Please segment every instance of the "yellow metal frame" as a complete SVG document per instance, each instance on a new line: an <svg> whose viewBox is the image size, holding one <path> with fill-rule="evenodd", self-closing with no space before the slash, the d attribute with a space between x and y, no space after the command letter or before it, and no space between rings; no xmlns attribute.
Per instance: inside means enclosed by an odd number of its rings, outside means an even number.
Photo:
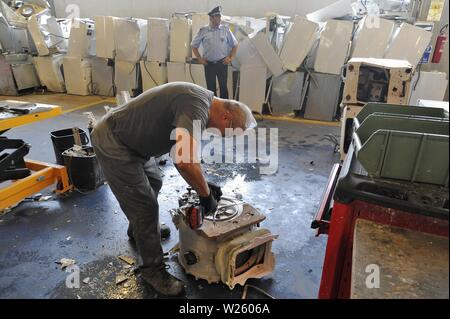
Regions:
<svg viewBox="0 0 450 319"><path fill-rule="evenodd" d="M33 172L30 176L19 180L13 181L12 184L0 189L0 216L3 210L19 202L25 198L38 192L56 183L57 185L55 192L59 194L64 193L72 189L73 186L70 184L66 168L65 166L53 164L49 164L42 162L31 160L25 160L26 167Z"/></svg>
<svg viewBox="0 0 450 319"><path fill-rule="evenodd" d="M26 167L33 173L29 176L18 180L13 181L6 186L0 189L0 216L5 209L21 201L25 198L38 192L52 185L57 184L55 192L59 194L69 191L74 187L70 183L66 167L60 165L52 164L26 159L25 162ZM0 132L19 126L28 124L63 114L61 106L56 106L36 103L40 106L43 106L51 108L47 111L32 114L28 114L0 120ZM10 101L5 102L26 103L28 102Z"/></svg>
<svg viewBox="0 0 450 319"><path fill-rule="evenodd" d="M22 115L5 119L0 119L0 132L16 127L32 123L38 121L57 116L63 114L61 107L42 104L36 104L39 105L53 108L51 110L37 113ZM10 101L16 103L19 101ZM8 100L4 102L10 102Z"/></svg>

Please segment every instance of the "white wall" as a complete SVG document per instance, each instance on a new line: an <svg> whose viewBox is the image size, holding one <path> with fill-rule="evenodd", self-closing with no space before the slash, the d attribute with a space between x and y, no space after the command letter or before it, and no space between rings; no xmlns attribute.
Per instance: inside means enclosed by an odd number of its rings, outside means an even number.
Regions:
<svg viewBox="0 0 450 319"><path fill-rule="evenodd" d="M80 8L80 17L92 17L96 15L110 15L115 16L144 18L151 17L169 17L174 12L184 12L188 11L207 12L218 5L222 6L225 15L237 16L264 17L266 12L271 11L282 15L293 16L296 14L301 15L305 15L332 3L337 0L221 0L119 0L54 0L57 17L67 17L66 8L70 8L70 5L76 5Z"/></svg>

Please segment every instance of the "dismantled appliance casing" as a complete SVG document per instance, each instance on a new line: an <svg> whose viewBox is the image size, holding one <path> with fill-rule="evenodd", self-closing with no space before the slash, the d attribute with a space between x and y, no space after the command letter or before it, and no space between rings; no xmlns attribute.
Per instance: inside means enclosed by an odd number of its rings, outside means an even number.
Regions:
<svg viewBox="0 0 450 319"><path fill-rule="evenodd" d="M62 70L64 55L58 54L59 55L43 56L34 57L33 61L41 83L44 86L46 86L47 90L51 92L64 93L66 90L64 78Z"/></svg>
<svg viewBox="0 0 450 319"><path fill-rule="evenodd" d="M407 105L409 100L411 80L413 71L412 65L406 60L375 59L371 58L353 58L348 63L343 98L343 103L348 104L364 104L368 102L375 102Z"/></svg>
<svg viewBox="0 0 450 319"><path fill-rule="evenodd" d="M64 71L65 77L65 83L68 94L79 95L84 96L92 94L92 62L90 58L75 57L69 56L65 56L63 60Z"/></svg>
<svg viewBox="0 0 450 319"><path fill-rule="evenodd" d="M210 283L224 282L231 290L238 284L243 286L249 278L261 278L273 272L275 264L275 258L271 251L272 243L278 236L265 229L259 228L259 224L266 217L251 205L239 203L228 208L224 208L225 212L218 217L206 216L201 227L195 230L190 228L186 218L187 209L193 205L191 199L197 196L185 195L180 200L180 208L173 215L173 221L179 231L179 262L187 273L192 275L197 279L203 279ZM219 203L219 207L236 201L234 200L223 198Z"/></svg>

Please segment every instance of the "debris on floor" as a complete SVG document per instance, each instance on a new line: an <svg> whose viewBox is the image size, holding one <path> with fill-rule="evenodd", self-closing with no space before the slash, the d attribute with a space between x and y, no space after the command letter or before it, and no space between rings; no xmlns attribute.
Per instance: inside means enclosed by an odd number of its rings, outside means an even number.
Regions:
<svg viewBox="0 0 450 319"><path fill-rule="evenodd" d="M43 197L39 198L38 202L39 200L39 202L46 201L53 199L53 196L41 196Z"/></svg>
<svg viewBox="0 0 450 319"><path fill-rule="evenodd" d="M75 265L76 261L72 259L64 258L60 259L62 260L55 262L60 265L60 269L63 270L68 267L74 265Z"/></svg>
<svg viewBox="0 0 450 319"><path fill-rule="evenodd" d="M133 265L135 264L135 260L134 258L129 256L122 255L117 257L119 258L119 259L123 261L129 265Z"/></svg>
<svg viewBox="0 0 450 319"><path fill-rule="evenodd" d="M262 289L258 287L248 284L247 283L244 287L244 290L242 295L242 299L255 299L253 298L247 298L248 292L248 288L250 288L260 293L259 297L258 295L257 298L260 299L262 294L265 298L263 299L277 299Z"/></svg>
<svg viewBox="0 0 450 319"><path fill-rule="evenodd" d="M115 281L116 285L119 285L124 282L128 280L128 277L127 276L123 274L119 274L118 276L117 274Z"/></svg>

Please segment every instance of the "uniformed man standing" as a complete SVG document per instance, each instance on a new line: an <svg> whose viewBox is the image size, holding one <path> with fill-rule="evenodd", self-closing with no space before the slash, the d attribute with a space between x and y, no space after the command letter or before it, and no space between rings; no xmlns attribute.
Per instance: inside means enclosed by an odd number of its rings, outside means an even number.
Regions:
<svg viewBox="0 0 450 319"><path fill-rule="evenodd" d="M212 91L217 97L216 86L216 76L218 80L221 98L228 99L227 76L228 78L228 65L230 65L236 54L238 42L228 27L221 24L221 7L219 6L210 11L208 14L210 18L210 24L201 28L191 43L193 53L198 60L205 66L205 74L208 90ZM203 57L198 51L201 44L203 47Z"/></svg>

